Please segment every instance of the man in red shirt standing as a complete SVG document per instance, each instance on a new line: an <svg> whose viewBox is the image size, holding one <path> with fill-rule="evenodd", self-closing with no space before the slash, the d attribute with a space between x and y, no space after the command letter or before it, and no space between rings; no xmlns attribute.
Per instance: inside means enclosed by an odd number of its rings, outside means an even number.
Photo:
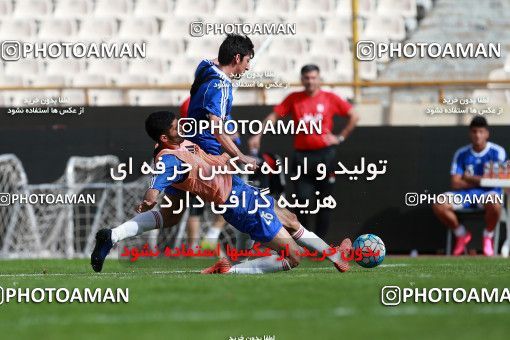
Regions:
<svg viewBox="0 0 510 340"><path fill-rule="evenodd" d="M308 175L300 178L299 183L296 187L296 193L299 201L310 200L314 205L318 198L322 198L332 194L335 180L333 171L336 163L336 146L346 140L355 127L359 119L358 115L353 109L351 105L333 93L321 90L320 71L317 65L310 64L302 67L301 72L301 81L304 87L304 91L294 92L288 95L283 102L275 106L272 113L265 118L264 123L268 121L276 122L276 120L290 114L296 124L300 121L308 122L311 120L322 121L322 132L313 134L299 133L295 135L294 142L295 153L294 158L294 169L299 165L303 167L305 156L308 164ZM320 237L325 237L329 228L330 214L330 209L320 209L317 214L316 227L316 234ZM347 117L347 124L339 135L333 134L333 118L334 114ZM316 180L317 175L316 171L318 163L324 163L330 174L328 178L321 181ZM260 149L261 134L250 137L248 144L251 151ZM296 212L301 223L309 226L307 215ZM321 192L319 197L314 193L317 191Z"/></svg>

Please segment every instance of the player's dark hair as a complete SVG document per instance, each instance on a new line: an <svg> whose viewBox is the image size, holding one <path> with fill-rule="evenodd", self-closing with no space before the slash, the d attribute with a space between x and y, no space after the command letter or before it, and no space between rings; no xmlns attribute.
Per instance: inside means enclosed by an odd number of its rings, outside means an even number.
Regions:
<svg viewBox="0 0 510 340"><path fill-rule="evenodd" d="M320 70L318 66L314 64L306 64L308 65L304 65L301 69L301 74L302 76L310 72L317 71L319 74L320 72Z"/></svg>
<svg viewBox="0 0 510 340"><path fill-rule="evenodd" d="M170 127L172 123L176 118L176 114L172 112L168 111L157 111L150 114L147 118L145 122L145 128L147 133L154 141L159 142L159 137L167 131Z"/></svg>
<svg viewBox="0 0 510 340"><path fill-rule="evenodd" d="M469 128L474 128L481 127L488 128L488 123L485 117L481 116L477 116L473 118L470 123Z"/></svg>
<svg viewBox="0 0 510 340"><path fill-rule="evenodd" d="M241 35L235 34L228 34L226 38L219 47L218 58L220 65L229 65L238 53L240 55L241 59L248 54L252 59L254 55L254 46L252 42L249 37Z"/></svg>

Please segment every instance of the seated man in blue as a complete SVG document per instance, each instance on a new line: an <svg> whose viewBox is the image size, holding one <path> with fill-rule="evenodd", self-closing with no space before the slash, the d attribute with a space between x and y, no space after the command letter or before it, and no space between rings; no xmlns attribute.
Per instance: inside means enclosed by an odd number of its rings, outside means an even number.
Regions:
<svg viewBox="0 0 510 340"><path fill-rule="evenodd" d="M501 197L502 188L486 188L479 186L484 173L484 168L491 164L502 164L506 159L506 151L500 146L488 141L489 135L488 124L485 118L477 115L471 122L469 127L471 144L458 149L454 156L451 169L451 185L453 190L447 193L452 199L445 203L436 203L432 207L434 213L443 224L452 229L456 237L456 242L452 253L457 256L463 254L467 245L471 240L471 234L459 221L454 210L466 208L484 208L486 227L483 232L483 253L487 256L494 256L493 241L494 229L500 218L501 210L501 205L497 197ZM472 202L485 202L481 205Z"/></svg>

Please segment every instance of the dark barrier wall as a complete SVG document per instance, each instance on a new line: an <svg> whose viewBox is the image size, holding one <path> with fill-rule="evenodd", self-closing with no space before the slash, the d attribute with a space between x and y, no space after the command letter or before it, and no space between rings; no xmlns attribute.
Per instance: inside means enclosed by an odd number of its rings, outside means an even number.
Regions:
<svg viewBox="0 0 510 340"><path fill-rule="evenodd" d="M404 200L405 192L439 193L449 189L449 173L451 160L456 149L469 143L467 127L360 127L354 131L352 137L338 147L338 160L349 166L357 165L363 155L370 163L382 159L388 160L387 174L378 176L372 183L366 180L350 181L345 175L337 178L335 195L338 205L333 214L333 223L327 238L327 242L336 242L345 236L354 237L362 233L372 232L381 236L390 251L404 253L416 248L421 253L436 253L445 247L445 230L434 217L429 206L407 207ZM96 107L85 109L85 113L80 116L20 115L9 116L6 109L0 110L0 153L14 153L21 159L31 183L41 183L53 181L62 175L68 157L113 154L125 162L130 155L138 164L150 158L153 144L145 134L143 122L147 114L162 108L134 107ZM286 156L292 156L292 136L264 136L262 150ZM267 106L236 107L232 115L237 119L262 119L272 108ZM491 127L491 140L508 150L510 146L510 127ZM480 219L465 224L476 230L473 245L479 243L482 225ZM293 183L289 183L289 189L293 190Z"/></svg>

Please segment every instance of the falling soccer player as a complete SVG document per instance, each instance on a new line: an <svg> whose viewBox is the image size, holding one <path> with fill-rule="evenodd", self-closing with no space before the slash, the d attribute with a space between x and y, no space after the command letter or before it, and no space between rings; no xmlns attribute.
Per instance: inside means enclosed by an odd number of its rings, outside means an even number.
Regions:
<svg viewBox="0 0 510 340"><path fill-rule="evenodd" d="M225 153L217 156L208 154L196 145L180 137L177 131L177 120L175 114L167 111L159 111L150 114L145 123L146 132L158 145L154 152L154 160L160 159L165 165L165 173L159 175L152 182L151 188L147 189L142 202L135 208L139 214L132 219L113 229L101 229L96 235L96 244L91 257L92 268L97 272L101 271L106 257L114 244L120 241L163 226L170 227L178 223L181 214L174 214L170 208L163 208L159 211L151 210L156 204L159 193L163 190L173 207L178 206L186 191L198 196L205 201L220 204L230 202L232 197L240 203L244 194L246 206L240 205L227 208L223 216L225 220L240 231L249 235L254 240L262 243L269 248L277 252L288 250L284 259L279 259L279 255L272 255L233 265L225 258L220 259L215 265L201 272L205 274L226 273L256 274L288 270L300 264L300 246L305 247L309 250L325 253L331 248L324 241L301 225L294 214L277 206L271 196L266 197L270 203L270 207L261 207L264 202L257 188L251 186L243 182L240 177L228 174L218 174L208 181L199 177L199 169L203 174L210 175L214 165L227 165L231 157ZM351 240L345 239L328 258L341 273L349 270L349 264L340 255L351 251ZM188 172L182 170L185 163L192 167Z"/></svg>

